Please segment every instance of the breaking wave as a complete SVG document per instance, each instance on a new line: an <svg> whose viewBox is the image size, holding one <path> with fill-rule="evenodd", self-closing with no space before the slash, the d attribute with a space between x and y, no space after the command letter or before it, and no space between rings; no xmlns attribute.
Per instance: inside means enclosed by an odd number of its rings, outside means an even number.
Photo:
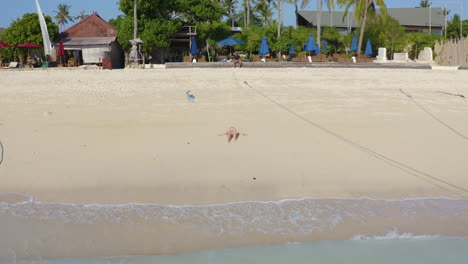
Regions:
<svg viewBox="0 0 468 264"><path fill-rule="evenodd" d="M109 205L91 204L87 205L34 202L31 197L18 202L0 202L0 223L7 224L6 235L0 238L0 248L5 248L20 258L30 258L31 254L52 258L89 257L103 257L125 255L144 255L167 254L189 251L233 247L280 244L290 242L308 242L322 240L349 240L388 239L431 238L434 233L443 236L468 236L468 199L428 198L420 199L382 200L365 198L357 199L345 199L329 198L319 199L309 198L271 202L257 202L253 201L201 206L184 206L130 203L119 205Z"/></svg>
<svg viewBox="0 0 468 264"><path fill-rule="evenodd" d="M442 237L439 235L415 235L407 232L401 233L400 234L397 228L393 228L392 230L386 232L384 235L380 236L370 236L358 235L354 236L351 240L399 240L403 239L407 240L409 239L424 240L436 239Z"/></svg>

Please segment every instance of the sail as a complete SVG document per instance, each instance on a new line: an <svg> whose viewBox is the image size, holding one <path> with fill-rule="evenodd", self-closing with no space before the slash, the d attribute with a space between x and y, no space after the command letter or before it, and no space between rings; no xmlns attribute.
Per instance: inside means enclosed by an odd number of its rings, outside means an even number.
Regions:
<svg viewBox="0 0 468 264"><path fill-rule="evenodd" d="M38 0L36 0L37 13L38 13L41 30L43 38L44 48L45 55L50 55L51 53L52 46L51 44L49 35L45 19L40 6Z"/></svg>

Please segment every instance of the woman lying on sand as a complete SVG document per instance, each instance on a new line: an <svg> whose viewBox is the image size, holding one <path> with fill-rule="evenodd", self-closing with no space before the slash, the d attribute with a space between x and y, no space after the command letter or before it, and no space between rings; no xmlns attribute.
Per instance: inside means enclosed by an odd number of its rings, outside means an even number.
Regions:
<svg viewBox="0 0 468 264"><path fill-rule="evenodd" d="M234 139L236 142L240 135L241 134L247 137L247 134L238 132L236 128L234 127L230 127L229 130L222 134L217 135L219 136L223 136L226 135L228 143L234 138Z"/></svg>

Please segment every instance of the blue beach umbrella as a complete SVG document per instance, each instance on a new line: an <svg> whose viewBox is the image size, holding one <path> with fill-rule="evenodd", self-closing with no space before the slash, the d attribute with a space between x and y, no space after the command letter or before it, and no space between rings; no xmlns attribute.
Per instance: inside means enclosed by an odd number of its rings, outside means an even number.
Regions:
<svg viewBox="0 0 468 264"><path fill-rule="evenodd" d="M216 45L221 46L231 46L236 45L245 44L246 42L236 39L232 36L228 37L228 38L223 40L216 43Z"/></svg>
<svg viewBox="0 0 468 264"><path fill-rule="evenodd" d="M318 48L315 43L314 35L312 34L310 34L308 41L306 43L305 49L303 50L310 52L318 50Z"/></svg>
<svg viewBox="0 0 468 264"><path fill-rule="evenodd" d="M260 47L259 54L262 59L265 55L269 53L269 50L267 41L267 37L263 37L262 40Z"/></svg>
<svg viewBox="0 0 468 264"><path fill-rule="evenodd" d="M245 44L246 42L236 39L232 36L227 37L229 38L220 41L215 44L218 46L229 46L230 54L231 52L231 46Z"/></svg>
<svg viewBox="0 0 468 264"><path fill-rule="evenodd" d="M294 44L291 44L290 47L288 54L290 55L294 53L295 53L295 48Z"/></svg>
<svg viewBox="0 0 468 264"><path fill-rule="evenodd" d="M365 55L370 56L373 54L371 43L372 42L368 39L366 44Z"/></svg>
<svg viewBox="0 0 468 264"><path fill-rule="evenodd" d="M351 47L350 48L352 52L357 52L358 49L357 36L355 32L352 39Z"/></svg>
<svg viewBox="0 0 468 264"><path fill-rule="evenodd" d="M324 52L328 52L328 48L327 41L323 41L323 43L322 48Z"/></svg>
<svg viewBox="0 0 468 264"><path fill-rule="evenodd" d="M195 56L196 55L198 54L198 49L197 45L196 38L197 37L193 36L191 38L191 47L190 51L191 55Z"/></svg>

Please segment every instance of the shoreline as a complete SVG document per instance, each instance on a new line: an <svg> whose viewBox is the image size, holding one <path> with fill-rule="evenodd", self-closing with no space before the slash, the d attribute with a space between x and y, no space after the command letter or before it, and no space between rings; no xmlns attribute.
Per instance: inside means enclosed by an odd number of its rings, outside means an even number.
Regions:
<svg viewBox="0 0 468 264"><path fill-rule="evenodd" d="M14 253L20 259L74 258L167 254L222 248L331 240L348 240L357 235L380 236L391 230L417 235L468 236L468 199L453 199L456 195L464 195L458 187L468 187L466 163L468 142L433 118L429 113L462 134L468 134L468 103L462 98L441 93L468 94L468 76L461 71L446 71L391 69L271 69L242 70L222 69L168 69L161 71L0 71L0 136L4 149L4 160L0 167L0 223L6 227L0 242L0 255ZM235 142L227 143L227 137L219 135L232 126L244 134ZM411 174L391 163L390 158L413 169ZM411 95L427 112L421 111L400 89ZM187 101L187 89L196 97L194 102ZM246 87L245 80L254 88Z"/></svg>
<svg viewBox="0 0 468 264"><path fill-rule="evenodd" d="M237 203L222 205L200 206L167 206L134 204L109 206L93 205L50 204L30 202L14 204L0 203L0 221L9 227L0 243L0 249L12 249L19 259L34 259L34 252L40 253L41 259L86 258L106 258L111 256L160 255L229 248L279 245L287 243L305 243L319 241L346 241L361 237L385 236L390 232L401 234L410 233L414 236L435 236L452 238L468 237L468 233L465 227L468 220L468 199L431 199L397 200L387 201L363 199L308 199L263 203L259 202ZM28 248L23 248L24 241L28 241Z"/></svg>

